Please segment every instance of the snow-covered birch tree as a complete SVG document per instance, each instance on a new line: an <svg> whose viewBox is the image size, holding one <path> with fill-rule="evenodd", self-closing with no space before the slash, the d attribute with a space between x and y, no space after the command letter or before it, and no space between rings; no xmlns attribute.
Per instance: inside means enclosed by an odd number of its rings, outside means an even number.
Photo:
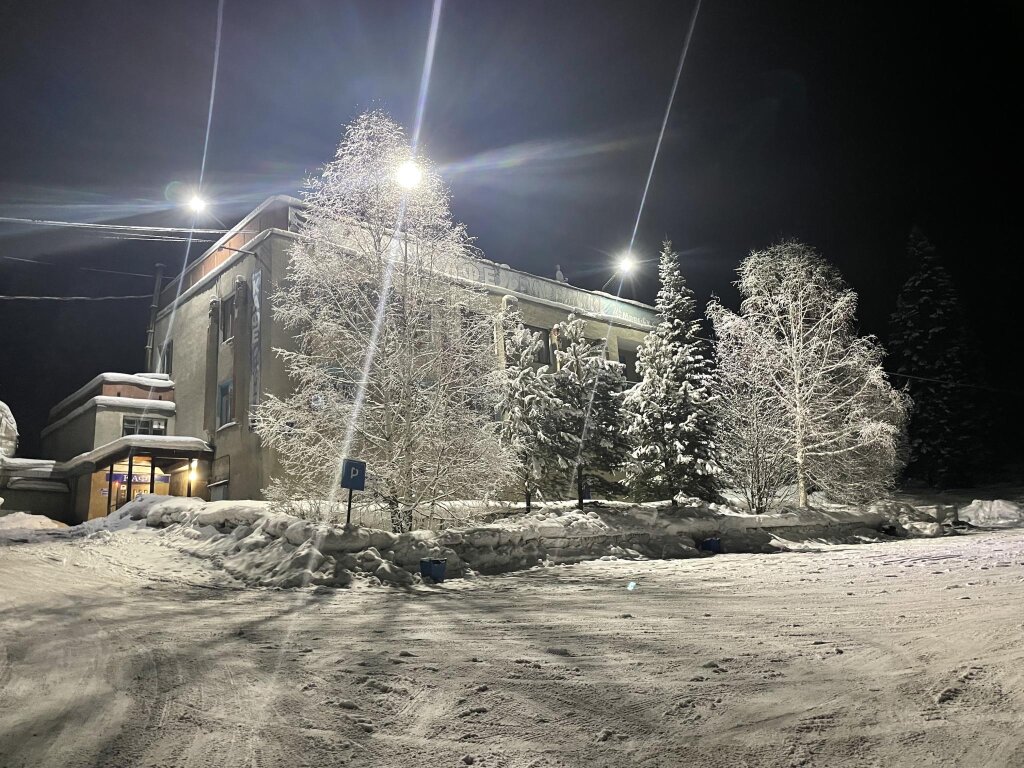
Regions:
<svg viewBox="0 0 1024 768"><path fill-rule="evenodd" d="M740 316L718 306L711 310L717 331L726 324L746 324L741 333L750 334L749 342L764 350L751 374L751 384L769 397L769 407L781 413L785 455L792 466L800 506L807 506L810 490L821 490L837 501L858 502L876 498L890 489L898 469L897 450L908 411L905 397L890 384L881 366L884 350L873 337L859 337L855 330L856 296L833 267L809 246L796 242L784 242L749 256L740 266L738 286L742 299ZM728 354L728 347L718 352Z"/></svg>
<svg viewBox="0 0 1024 768"><path fill-rule="evenodd" d="M370 111L348 126L334 159L305 190L306 209L287 275L272 300L274 316L294 337L294 345L279 350L294 388L286 397L268 397L258 411L255 428L265 443L274 449L284 472L269 485L268 496L298 511L312 507L319 515L332 514L329 502L337 492L339 461L346 456L364 459L368 466L368 492L388 509L394 531L409 530L415 510L451 501L485 497L508 480L512 457L501 443L494 415L498 371L495 350L495 311L482 293L454 280L459 260L467 258L465 230L450 218L448 191L427 159L415 156L400 127L383 113Z"/></svg>
<svg viewBox="0 0 1024 768"><path fill-rule="evenodd" d="M506 296L507 305L503 310L502 319L505 365L501 386L499 403L502 441L517 457L515 469L517 490L523 494L528 510L534 496L541 487L547 463L558 453L557 434L552 431L554 415L561 409L553 391L553 378L546 365L538 366L537 362L543 342L538 333L532 332L524 324L516 303Z"/></svg>
<svg viewBox="0 0 1024 768"><path fill-rule="evenodd" d="M717 496L715 478L718 472L712 426L713 376L706 343L699 338L700 322L695 316L695 300L680 270L678 254L672 251L670 242L664 242L659 267L660 287L656 302L660 322L639 347L637 358L637 369L642 378L625 395L624 407L630 451L626 466L626 483L635 494L675 500L677 493L712 500Z"/></svg>
<svg viewBox="0 0 1024 768"><path fill-rule="evenodd" d="M766 349L750 324L743 318L727 310L716 300L709 304L707 312L714 325L716 355L714 413L715 439L724 484L740 493L752 514L763 514L785 497L785 491L794 481L793 466L787 457L787 428L784 409L779 406L776 392L768 383L769 360Z"/></svg>

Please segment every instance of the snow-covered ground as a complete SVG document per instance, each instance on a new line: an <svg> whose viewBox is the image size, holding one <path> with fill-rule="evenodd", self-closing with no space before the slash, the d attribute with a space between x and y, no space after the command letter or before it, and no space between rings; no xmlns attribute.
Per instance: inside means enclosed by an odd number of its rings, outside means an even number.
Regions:
<svg viewBox="0 0 1024 768"><path fill-rule="evenodd" d="M185 555L176 539L142 525L72 537L63 531L0 547L0 766L261 766L629 766L1012 766L1024 764L1024 530L1015 529L796 552L666 561L597 561L453 581L406 591L388 587L245 589L213 560Z"/></svg>

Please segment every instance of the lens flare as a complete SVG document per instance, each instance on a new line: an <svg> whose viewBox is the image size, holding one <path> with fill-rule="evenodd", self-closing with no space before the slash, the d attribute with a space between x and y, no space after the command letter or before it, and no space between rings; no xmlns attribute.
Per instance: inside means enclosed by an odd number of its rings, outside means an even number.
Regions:
<svg viewBox="0 0 1024 768"><path fill-rule="evenodd" d="M395 175L396 180L401 187L408 190L414 189L419 186L423 175L422 170L418 164L413 160L407 160L400 164L397 169Z"/></svg>

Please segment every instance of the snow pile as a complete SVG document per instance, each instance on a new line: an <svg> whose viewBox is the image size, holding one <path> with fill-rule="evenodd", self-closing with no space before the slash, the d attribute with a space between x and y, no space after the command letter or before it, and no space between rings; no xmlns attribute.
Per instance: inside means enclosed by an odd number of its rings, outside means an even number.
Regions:
<svg viewBox="0 0 1024 768"><path fill-rule="evenodd" d="M959 512L959 518L976 526L995 527L1005 527L1024 526L1024 506L1012 501L998 499L1000 500L975 500Z"/></svg>
<svg viewBox="0 0 1024 768"><path fill-rule="evenodd" d="M39 515L18 511L14 511L0 516L0 541L16 541L20 542L31 541L54 532L68 530L68 526L43 515Z"/></svg>
<svg viewBox="0 0 1024 768"><path fill-rule="evenodd" d="M29 530L66 529L67 525L43 515L39 515L22 512L12 512L0 517L0 531L11 530L18 530L22 531Z"/></svg>
<svg viewBox="0 0 1024 768"><path fill-rule="evenodd" d="M933 536L944 532L931 511L893 502L866 509L809 509L754 516L738 513L726 507L689 500L674 508L668 504L601 504L582 510L559 504L531 513L521 513L490 523L440 531L418 530L400 534L364 527L349 528L304 520L276 511L269 502L249 501L204 502L196 499L143 495L110 517L69 529L69 534L137 527L156 528L162 542L209 561L243 583L255 586L286 588L314 585L347 587L355 584L409 586L422 583L420 560L445 558L447 579L478 573L502 573L546 564L620 558L692 558L719 552L770 552L817 543L861 543L888 538L879 529L895 535Z"/></svg>
<svg viewBox="0 0 1024 768"><path fill-rule="evenodd" d="M875 503L871 509L883 517L886 523L882 530L893 535L931 538L940 536L945 533L942 523L955 521L955 507L936 506L930 507L916 507L905 502L888 501Z"/></svg>

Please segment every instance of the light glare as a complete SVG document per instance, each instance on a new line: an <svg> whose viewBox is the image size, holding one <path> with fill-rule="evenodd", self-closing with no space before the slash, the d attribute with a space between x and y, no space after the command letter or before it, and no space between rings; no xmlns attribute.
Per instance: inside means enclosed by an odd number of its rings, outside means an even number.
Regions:
<svg viewBox="0 0 1024 768"><path fill-rule="evenodd" d="M207 204L206 201L197 194L195 194L190 199L187 206L196 214L202 213L206 208Z"/></svg>
<svg viewBox="0 0 1024 768"><path fill-rule="evenodd" d="M619 273L624 275L632 273L636 267L636 262L631 253L625 253L618 258L616 268Z"/></svg>
<svg viewBox="0 0 1024 768"><path fill-rule="evenodd" d="M405 161L399 165L396 171L396 180L400 186L406 189L413 189L419 186L422 179L422 170L415 161L410 159Z"/></svg>

